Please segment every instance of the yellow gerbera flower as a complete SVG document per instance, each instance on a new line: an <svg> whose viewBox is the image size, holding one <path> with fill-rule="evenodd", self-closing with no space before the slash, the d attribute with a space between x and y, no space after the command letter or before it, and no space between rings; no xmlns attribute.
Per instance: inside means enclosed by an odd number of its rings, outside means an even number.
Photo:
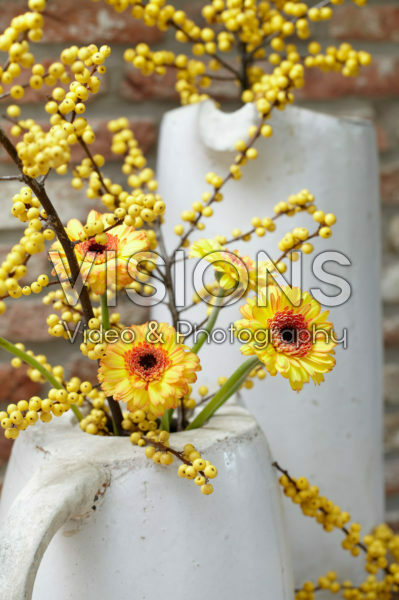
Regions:
<svg viewBox="0 0 399 600"><path fill-rule="evenodd" d="M107 288L107 279L117 290L130 285L137 272L137 259L144 260L146 256L145 251L149 250L149 241L144 230L136 230L132 227L122 224L105 233L108 242L100 244L93 238L76 244L74 249L84 282L89 285L92 292L99 295L103 294ZM50 251L58 251L51 253L54 269L58 276L62 279L70 275L69 267L61 244L57 241L51 247ZM72 219L67 224L66 231L71 241L78 241L84 227L78 219ZM87 224L92 224L97 221L102 221L107 228L106 214L101 214L93 209L88 215Z"/></svg>
<svg viewBox="0 0 399 600"><path fill-rule="evenodd" d="M269 260L265 261L258 261L257 266L250 270L249 275L249 282L250 290L258 294L262 291L266 294L266 289L270 286L277 285L275 278L273 274L279 273L276 267L272 261Z"/></svg>
<svg viewBox="0 0 399 600"><path fill-rule="evenodd" d="M218 279L221 287L226 291L237 288L247 290L249 286L249 273L255 269L254 262L247 256L243 257L237 250L230 251L225 248L217 241L210 239L201 239L192 244L190 250L189 257L196 257L203 258L211 264L219 275Z"/></svg>
<svg viewBox="0 0 399 600"><path fill-rule="evenodd" d="M324 381L324 374L332 370L335 365L334 350L336 343L333 336L333 325L327 321L328 311L322 312L320 304L308 293L288 286L282 289L274 285L268 287L267 294L261 291L258 297L251 299L240 309L244 318L235 323L236 333L241 341L245 341L240 351L246 355L257 355L270 374L274 376L278 372L289 381L292 389L299 391L311 378L316 385Z"/></svg>
<svg viewBox="0 0 399 600"><path fill-rule="evenodd" d="M157 416L162 416L166 409L177 407L179 399L184 398L189 392L189 385L197 380L196 371L202 370L198 356L189 350L187 346L177 343L176 338L176 330L171 326L165 323L150 322L140 326L132 325L128 330L124 330L123 338L114 343L108 344L105 354L101 360L98 375L101 386L107 396L112 396L115 400L126 402L128 410L132 411L142 409ZM132 340L122 341L129 336ZM125 333L130 330L131 336Z"/></svg>

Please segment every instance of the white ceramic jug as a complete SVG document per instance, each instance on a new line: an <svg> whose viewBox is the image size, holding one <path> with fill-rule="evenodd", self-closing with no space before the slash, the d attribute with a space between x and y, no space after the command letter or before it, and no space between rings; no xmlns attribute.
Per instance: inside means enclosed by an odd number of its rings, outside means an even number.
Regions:
<svg viewBox="0 0 399 600"><path fill-rule="evenodd" d="M344 304L328 309L339 339L347 329L347 349L340 343L336 350L337 366L320 387L307 384L299 394L292 392L287 381L281 377L269 377L243 393L246 403L264 429L275 458L295 476L305 475L326 495L352 514L367 530L383 519L382 404L381 368L382 356L379 282L380 246L378 175L375 133L372 124L366 121L337 118L290 106L286 111L272 115L273 138L258 140L259 158L245 165L241 181L229 181L223 191L225 200L214 205L214 217L205 220L206 229L191 236L191 240L223 234L230 238L233 228L251 229L250 218L272 216L274 204L307 187L314 195L319 209L336 214L338 220L330 240L315 240L316 253L303 256L303 289L318 288L326 295L337 296L339 290L332 283L322 282L312 273L312 261L321 250L338 251L344 255L338 259L351 265L326 262L323 270L345 277L351 287L351 296ZM167 206L165 231L168 249L173 248L178 240L172 231L182 212L210 188L204 181L208 170L224 177L235 156L234 144L237 139L247 139L247 129L258 120L253 105L246 105L235 113L226 114L219 111L210 100L201 104L177 109L166 114L162 123L158 161L158 177L162 194ZM316 578L329 569L336 570L340 576L357 580L364 576L361 561L350 557L340 548L341 532L326 535L317 523L303 517L298 507L286 503L296 585L311 577ZM214 389L218 375L229 375L242 359L238 343L206 344L201 350L202 382ZM313 231L317 227L308 214L291 218L280 218L275 233L229 246L253 257L259 249L265 249L273 258L278 256L277 244L285 232L302 225ZM216 327L226 328L239 317L238 304L221 312ZM203 305L183 313L183 318L198 323L203 319ZM154 318L168 318L163 305L152 308ZM187 277L187 303L192 292L191 279Z"/></svg>
<svg viewBox="0 0 399 600"><path fill-rule="evenodd" d="M38 424L21 434L14 446L7 473L1 500L0 521L0 600L65 600L84 598L91 600L152 600L159 597L165 600L241 600L246 596L276 600L293 600L293 583L282 516L281 498L266 441L252 416L243 408L231 405L224 408L202 429L171 435L171 445L179 450L189 441L218 467L212 496L203 496L195 484L177 477L177 466L163 467L146 458L142 448L133 447L127 438L107 438L85 434L65 416L50 424Z"/></svg>

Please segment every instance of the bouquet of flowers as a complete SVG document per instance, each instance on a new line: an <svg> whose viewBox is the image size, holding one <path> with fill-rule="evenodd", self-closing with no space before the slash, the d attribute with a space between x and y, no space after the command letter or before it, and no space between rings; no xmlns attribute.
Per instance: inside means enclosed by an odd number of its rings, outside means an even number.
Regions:
<svg viewBox="0 0 399 600"><path fill-rule="evenodd" d="M307 291L278 284L279 277L301 253L311 254L317 240L331 237L336 215L319 210L313 193L305 188L277 202L273 214L253 215L242 228L207 239L206 222L213 214L213 204L224 201L225 183L245 177L245 165L258 157L257 140L274 135L269 116L294 102L296 91L304 85L308 68L340 72L345 77L355 76L372 61L370 55L345 43L323 49L312 37L312 23L329 19L342 0L323 0L313 7L299 1L215 0L203 7L201 25L163 0L106 0L117 12L130 11L131 17L163 31L171 30L187 52L154 51L143 42L125 51L124 59L146 76L161 76L173 72L182 104L191 104L212 97L212 85L225 81L235 82L242 103L255 103L259 122L249 129L247 139L236 139L236 156L226 173L204 172L204 194L181 214L182 222L175 225L176 243L172 252L167 254L163 234L166 206L157 190L157 182L126 117L111 118L107 126L112 135L111 152L123 157L120 180L114 181L107 173L105 157L96 150L96 137L88 115L90 97L100 91L111 47L94 45L65 47L57 61L46 64L36 60L34 52L45 25L47 0L29 0L26 12L14 18L0 36L0 49L7 57L0 71L0 98L9 100L0 134L0 143L15 165L14 172L0 179L21 181L21 187L10 203L11 214L26 226L24 232L0 266L0 318L7 318L7 304L31 294L40 294L53 311L47 319L48 333L64 343L72 338L79 341L82 359L98 362L98 385L66 375L62 365L52 365L47 357L0 337L0 347L12 354L11 365L17 369L26 363L31 380L49 384L45 394L10 404L0 415L5 437L13 439L40 420L47 423L71 410L83 435L126 436L132 444L140 446L151 461L166 466L177 460L179 476L193 481L205 495L211 494L217 469L190 443L181 452L170 446L169 432L201 427L241 387L251 387L255 378L262 381L269 376L283 376L295 392L311 381L318 386L335 366L333 326L327 313ZM346 537L342 545L354 555L366 552L366 570L372 575L360 589L339 581L331 572L314 584L308 582L297 593L297 600L312 600L317 589L328 589L348 599L391 598L398 585L399 565L387 562L388 548L397 560L399 542L385 525L361 541L359 524L346 525L351 517L324 496L304 478L294 478L277 464L285 494L329 531L339 527ZM228 377L219 378L216 391L201 385L195 395L192 385L201 375L201 349L215 326L219 314L235 293L243 299L233 332L242 344L243 363ZM176 328L181 312L176 304L173 264L182 251L192 260L206 260L214 270L214 281L194 295L192 306L202 303L205 311L194 344ZM124 288L131 298L154 295L154 280L160 280L166 288L170 322L123 323L112 299ZM57 198L49 197L46 178L69 174L72 194L84 187L88 198L98 200L98 210L91 210L84 224L74 218L64 225L57 211ZM309 215L309 228L294 226L283 231L274 260L259 263L231 248L235 242L272 234L279 225L303 212ZM26 114L18 103L27 89L46 89L45 125ZM19 283L29 275L30 257L48 251L52 266L52 276L43 273L28 285ZM72 165L73 146L80 146L86 158ZM373 576L382 571L382 581Z"/></svg>

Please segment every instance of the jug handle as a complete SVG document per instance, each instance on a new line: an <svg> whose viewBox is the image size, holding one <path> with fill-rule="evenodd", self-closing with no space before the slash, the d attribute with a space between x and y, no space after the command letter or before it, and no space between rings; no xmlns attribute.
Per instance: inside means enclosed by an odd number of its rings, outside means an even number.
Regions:
<svg viewBox="0 0 399 600"><path fill-rule="evenodd" d="M90 509L94 502L96 496L109 482L109 473L93 464L71 464L60 462L49 464L37 471L15 499L0 527L0 597L9 600L31 600L35 578L44 553L55 533L71 518Z"/></svg>

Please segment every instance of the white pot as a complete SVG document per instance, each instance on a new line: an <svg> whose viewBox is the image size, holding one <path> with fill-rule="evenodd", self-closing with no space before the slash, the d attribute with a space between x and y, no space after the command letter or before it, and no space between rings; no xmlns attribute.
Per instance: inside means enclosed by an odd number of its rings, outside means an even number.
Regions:
<svg viewBox="0 0 399 600"><path fill-rule="evenodd" d="M147 459L142 448L133 447L127 438L105 438L84 434L64 416L50 425L39 424L21 434L14 446L3 490L0 515L0 597L9 600L29 600L33 591L33 600L71 600L85 597L91 600L152 600L158 597L168 600L240 600L247 595L274 600L293 600L293 586L282 516L281 500L266 441L252 416L241 407L227 406L202 429L171 435L171 444L179 450L190 441L219 468L212 496L203 496L195 483L177 478L177 465L162 467Z"/></svg>
<svg viewBox="0 0 399 600"><path fill-rule="evenodd" d="M205 220L206 230L191 236L191 240L223 234L231 237L232 228L250 229L250 218L273 216L273 205L306 187L315 195L317 207L327 212L334 212L338 219L331 240L315 240L316 254L322 250L337 250L349 257L352 266L326 265L325 270L342 275L352 285L352 295L346 303L331 309L330 315L339 336L345 327L348 331L348 348L337 347L337 365L319 388L308 383L298 395L292 392L287 381L280 376L270 377L243 393L246 402L265 431L275 458L295 476L304 475L363 525L366 530L383 519L382 404L381 368L382 362L379 279L380 257L380 236L377 157L374 130L369 122L337 118L292 107L281 113L276 110L271 119L274 131L273 138L258 140L259 158L244 166L242 180L228 182L224 190L225 201L214 205L214 217ZM181 211L200 199L203 192L210 189L203 177L210 170L224 177L235 156L234 143L239 138L247 139L247 128L256 121L256 111L251 104L234 113L224 115L209 101L166 113L162 123L158 162L159 188L167 205L165 233L167 245L171 249L178 243L172 226L179 221ZM297 586L310 577L317 577L329 569L337 570L342 577L361 577L361 561L349 557L340 547L341 533L325 534L315 522L302 516L298 508L287 501L287 513ZM222 344L204 345L200 352L202 366L201 381L214 390L218 375L228 375L242 360L238 342L231 344L229 340ZM279 219L276 233L231 245L252 257L262 248L276 258L278 242L286 231L302 225L313 231L316 227L309 215ZM319 286L326 294L337 295L337 289L319 281L311 274L313 254L303 258L304 290ZM240 302L221 313L216 326L226 328L238 318ZM199 323L203 317L203 305L183 313L183 318ZM154 318L168 318L163 305L153 308ZM192 290L190 281L188 287L188 304Z"/></svg>

